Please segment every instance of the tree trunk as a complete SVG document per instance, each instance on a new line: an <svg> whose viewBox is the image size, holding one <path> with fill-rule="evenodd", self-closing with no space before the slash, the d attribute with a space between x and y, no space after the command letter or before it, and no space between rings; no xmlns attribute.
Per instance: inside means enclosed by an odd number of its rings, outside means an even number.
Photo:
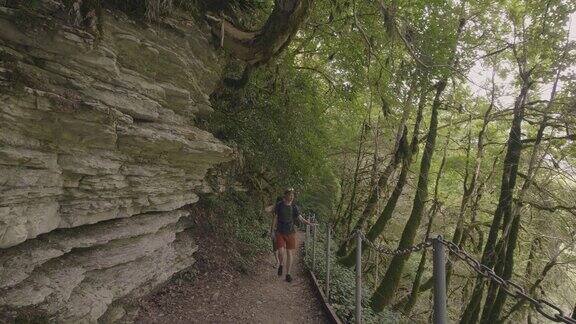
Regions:
<svg viewBox="0 0 576 324"><path fill-rule="evenodd" d="M486 185L494 175L496 171L496 166L499 159L495 158L493 161L491 170L484 180L478 184L474 193L473 194L474 199L469 209L471 210L470 221L472 225L477 221L478 217L478 208L483 193ZM460 241L455 243L462 247L466 247L466 240L471 236L470 232L474 229L478 232L479 239L476 246L474 247L476 251L481 251L483 244L482 245L483 232L476 226L470 225L464 228Z"/></svg>
<svg viewBox="0 0 576 324"><path fill-rule="evenodd" d="M429 238L432 225L438 211L441 207L438 197L439 184L446 161L447 152L451 136L452 127L450 128L446 140L443 152L443 156L440 165L436 178L433 202L429 214L429 219L426 231L425 237ZM409 314L416 303L420 289L420 284L425 267L427 251L426 249L421 252L422 253L415 278L413 282L412 289L407 302L403 309L403 314Z"/></svg>
<svg viewBox="0 0 576 324"><path fill-rule="evenodd" d="M363 147L366 128L365 119L361 126L359 142L356 158L355 165L355 169L352 184L351 195L347 207L343 216L346 225L345 232L348 236L350 232L351 234L350 228L355 207L358 180L358 176L362 159L362 151ZM345 251L346 245L340 248ZM337 251L337 255L341 253L340 249ZM344 244L348 244L345 241Z"/></svg>
<svg viewBox="0 0 576 324"><path fill-rule="evenodd" d="M402 153L400 145L398 147L382 175L380 177L377 184L371 192L370 196L368 200L368 205L374 205L371 207L375 208L376 204L381 188L383 188L387 182L389 177L396 167L401 160ZM337 256L345 256L348 250L348 247L352 242L349 240L344 240L341 244L337 252ZM362 214L354 227L354 230L361 228L368 217L367 212L365 208ZM349 230L348 233L352 233Z"/></svg>
<svg viewBox="0 0 576 324"><path fill-rule="evenodd" d="M553 259L546 263L538 278L532 285L528 291L529 295L534 295L537 288L539 288L541 284L544 280L549 272L553 267L557 265L557 258L553 258ZM510 309L509 313L500 320L503 322L509 318L513 313L519 310L522 306L526 304L526 299L522 299L517 301L515 305Z"/></svg>
<svg viewBox="0 0 576 324"><path fill-rule="evenodd" d="M374 188L376 184L378 176L378 171L379 149L378 141L379 143L380 127L379 129L380 121L380 116L379 114L376 123L376 127L374 139L374 146L373 159L372 164L373 162L370 180L370 188Z"/></svg>
<svg viewBox="0 0 576 324"><path fill-rule="evenodd" d="M415 79L414 79L410 88L404 107L403 116L397 131L394 147L394 153L387 166L378 179L377 184L371 187L368 199L362 213L356 223L353 230L357 230L362 229L365 223L374 213L381 193L385 188L391 175L397 168L403 157L403 152L402 141L405 140L406 134L406 122L410 114L412 97L416 84ZM345 241L341 243L336 255L343 256L348 252L353 254L353 248L348 251L349 241Z"/></svg>
<svg viewBox="0 0 576 324"><path fill-rule="evenodd" d="M483 124L478 134L477 138L476 153L474 165L474 171L469 183L468 182L469 173L468 169L471 146L471 135L469 131L468 136L468 143L466 157L465 175L463 181L462 188L463 192L459 212L457 223L453 236L452 241L453 242L461 247L462 237L464 230L464 220L473 194L477 192L478 180L480 174L483 155L485 133L490 120L490 114L494 106L495 96L495 90L494 75L493 73L492 82L492 91L491 102L483 117ZM449 262L446 267L446 286L449 287L450 280L452 273L452 264L454 263Z"/></svg>
<svg viewBox="0 0 576 324"><path fill-rule="evenodd" d="M493 109L495 100L495 81L493 73L492 80L491 102L483 117L483 124L477 138L477 146L474 168L474 172L468 185L467 182L468 169L466 169L466 176L463 185L463 193L457 225L453 237L452 242L458 244L462 240L462 236L465 214L472 196L477 190L477 181L480 174L482 161L484 150L484 145L485 133L490 120L490 114Z"/></svg>
<svg viewBox="0 0 576 324"><path fill-rule="evenodd" d="M436 86L436 93L432 107L431 119L425 147L420 166L420 172L418 182L411 214L403 231L398 248L406 248L412 245L421 221L423 210L428 194L428 176L434 151L437 132L438 116L438 110L441 103L440 97L446 86L446 82L443 78ZM399 284L404 265L409 256L404 255L402 256L394 256L380 285L373 295L371 300L373 308L377 311L381 311L385 306L389 305Z"/></svg>
<svg viewBox="0 0 576 324"><path fill-rule="evenodd" d="M394 189L386 204L386 205L376 222L370 229L366 237L369 241L374 243L377 237L381 234L390 218L391 218L396 205L406 183L409 170L411 164L412 158L416 153L418 148L418 144L419 130L422 118L423 110L426 103L426 91L423 90L418 106L418 109L411 141L410 148L407 147L406 136L407 131L404 127L404 134L401 139L401 143L399 146L400 151L399 154L403 155L403 162L400 174L398 178ZM354 250L351 250L347 256L341 260L342 264L348 267L354 266L355 254Z"/></svg>
<svg viewBox="0 0 576 324"><path fill-rule="evenodd" d="M498 159L495 159L493 162L491 171L488 175L483 181L478 184L476 191L473 195L474 197L474 201L470 207L471 213L471 223L476 222L477 216L477 210L482 193L486 183L488 183L491 178L495 172ZM479 230L477 226L468 226L463 229L463 233L459 242L453 242L463 248L466 244L466 240L470 235L470 231L473 229L477 229L479 236L478 247L474 247L479 252L482 248L482 244L483 232ZM433 279L431 276L425 283L420 286L420 292L423 292L432 288L433 284ZM448 270L451 269L451 263L447 263L447 274L449 274Z"/></svg>
<svg viewBox="0 0 576 324"><path fill-rule="evenodd" d="M213 35L221 40L223 37L223 47L235 57L243 61L252 66L256 66L265 63L287 46L307 16L313 0L274 0L274 8L263 27L259 30L255 31L250 31L242 30L223 18L217 19L210 19Z"/></svg>
<svg viewBox="0 0 576 324"><path fill-rule="evenodd" d="M532 280L534 271L534 262L537 251L536 251L539 245L539 237L532 239L529 254L526 266L525 275L526 280ZM523 300L519 300L510 310L508 314L501 320L505 322L507 318L519 309L524 305ZM521 318L526 318L526 310L524 310L522 315L521 313ZM531 289L535 287L533 286Z"/></svg>
<svg viewBox="0 0 576 324"><path fill-rule="evenodd" d="M340 195L335 213L336 216L339 216L341 211L342 211L342 207L344 203L344 200L346 196L345 183L345 176L346 170L344 166L344 173L341 178L340 181ZM336 222L335 226L337 229L340 224L341 217L336 217Z"/></svg>
<svg viewBox="0 0 576 324"><path fill-rule="evenodd" d="M401 193L401 189L403 185L406 181L407 173L407 168L403 167L399 176L398 182L385 207L381 215L377 221L371 228L367 235L367 239L372 242L374 242L375 238L379 235L374 233L379 229L383 229L385 224L392 214L392 212L395 207L396 202ZM353 249L347 254L347 256L341 259L341 263L345 266L350 267L354 265L355 253ZM402 185L399 186L400 182Z"/></svg>
<svg viewBox="0 0 576 324"><path fill-rule="evenodd" d="M420 285L425 268L427 255L427 251L425 248L421 253L421 257L415 277L412 286L411 292L402 310L403 314L409 314L417 301L420 290ZM434 218L436 214L439 207L435 201L431 207L429 221L427 226L426 235L427 239L429 237Z"/></svg>
<svg viewBox="0 0 576 324"><path fill-rule="evenodd" d="M531 83L529 74L521 75L522 81L522 87L519 95L516 99L513 112L514 114L507 144L507 150L504 162L500 193L499 199L482 257L481 263L491 268L496 263L495 256L495 248L499 230L503 220L505 225L509 225L509 218L511 217L512 197L516 182L517 172L521 151L521 128L522 120L524 116L525 102ZM478 318L484 289L484 277L478 275L472 296L461 318L461 323L471 324L476 322Z"/></svg>
<svg viewBox="0 0 576 324"><path fill-rule="evenodd" d="M560 75L560 71L558 68L548 103L538 130L533 148L531 154L527 172L527 176L518 195L518 200L514 209L514 213L512 222L508 236L507 243L503 237L502 244L506 244L506 248L502 249L499 258L504 260L502 272L496 273L507 280L511 279L513 271L514 257L520 224L520 220L523 207L523 200L526 195L539 168L543 160L541 159L537 165L537 160L540 153L540 147L545 130L548 124L549 117L548 113L555 98L558 83ZM492 323L498 320L506 299L507 295L503 290L497 287L498 293L491 308L485 309L482 322L487 323Z"/></svg>

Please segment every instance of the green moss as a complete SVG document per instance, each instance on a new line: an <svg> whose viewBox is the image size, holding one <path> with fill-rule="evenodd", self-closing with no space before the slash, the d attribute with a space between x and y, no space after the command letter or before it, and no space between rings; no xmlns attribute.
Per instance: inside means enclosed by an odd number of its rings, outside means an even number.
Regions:
<svg viewBox="0 0 576 324"><path fill-rule="evenodd" d="M123 66L136 71L154 80L169 81L175 85L189 89L195 86L186 72L182 70L182 63L174 59L173 53L163 53L157 54L149 50L144 46L133 42L125 41L120 41L115 44L122 55L117 56L119 63Z"/></svg>
<svg viewBox="0 0 576 324"><path fill-rule="evenodd" d="M15 25L23 30L29 28L41 26L46 22L41 18L35 15L32 9L26 8L22 8L17 10L14 16L13 22Z"/></svg>
<svg viewBox="0 0 576 324"><path fill-rule="evenodd" d="M7 7L16 8L23 8L34 9L38 8L41 2L40 0L8 0L6 1L6 5Z"/></svg>
<svg viewBox="0 0 576 324"><path fill-rule="evenodd" d="M23 93L25 88L25 87L29 86L28 87L36 85L33 79L29 78L26 74L22 73L18 68L17 63L13 62L14 63L8 63L4 65L8 72L5 77L9 85L10 89L18 93Z"/></svg>
<svg viewBox="0 0 576 324"><path fill-rule="evenodd" d="M32 32L39 29L51 32L55 31L60 27L56 20L44 17L38 14L38 1L28 0L13 6L12 7L16 9L13 15L9 18L13 24L21 30Z"/></svg>
<svg viewBox="0 0 576 324"><path fill-rule="evenodd" d="M44 68L46 65L46 60L38 57L31 57L31 60L34 65L40 68Z"/></svg>
<svg viewBox="0 0 576 324"><path fill-rule="evenodd" d="M0 323L18 323L39 324L50 323L50 317L45 311L41 310L36 307L32 306L26 306L17 309L5 308L6 307L0 308Z"/></svg>
<svg viewBox="0 0 576 324"><path fill-rule="evenodd" d="M17 58L14 55L7 52L3 50L0 50L0 62L3 62L4 64L9 63L13 63L17 62Z"/></svg>

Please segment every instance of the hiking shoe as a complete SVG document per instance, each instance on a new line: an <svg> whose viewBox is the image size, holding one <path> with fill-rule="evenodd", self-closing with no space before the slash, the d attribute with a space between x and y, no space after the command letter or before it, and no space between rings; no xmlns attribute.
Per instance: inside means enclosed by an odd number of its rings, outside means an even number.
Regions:
<svg viewBox="0 0 576 324"><path fill-rule="evenodd" d="M286 277L286 282L291 282L292 280L292 278L290 274L287 274Z"/></svg>
<svg viewBox="0 0 576 324"><path fill-rule="evenodd" d="M281 276L283 273L283 267L281 264L278 268L278 276Z"/></svg>

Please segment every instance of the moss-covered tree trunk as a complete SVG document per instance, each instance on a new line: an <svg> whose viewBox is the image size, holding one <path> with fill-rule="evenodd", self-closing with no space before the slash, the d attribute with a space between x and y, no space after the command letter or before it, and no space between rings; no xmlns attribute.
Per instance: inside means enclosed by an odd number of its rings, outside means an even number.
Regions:
<svg viewBox="0 0 576 324"><path fill-rule="evenodd" d="M413 282L411 291L405 304L401 311L405 314L409 314L417 302L420 291L420 287L426 264L427 255L427 251L425 248L421 253L421 257L418 266L416 274ZM429 237L434 217L436 216L439 206L437 202L434 201L429 213L430 214L428 223L426 231L426 237Z"/></svg>
<svg viewBox="0 0 576 324"><path fill-rule="evenodd" d="M438 122L438 110L441 104L441 96L446 86L446 81L441 79L436 86L436 93L432 107L429 130L420 166L420 172L411 214L401 236L398 248L400 249L410 247L413 243L420 224L428 194L428 176L434 151L436 139ZM376 311L380 311L391 302L394 294L399 284L404 265L410 255L402 255L400 256L394 256L381 283L373 295L371 300L372 306Z"/></svg>
<svg viewBox="0 0 576 324"><path fill-rule="evenodd" d="M416 87L416 79L414 78L407 98L404 111L400 125L397 130L393 153L393 154L385 169L379 177L375 186L370 186L370 193L364 208L354 227L353 231L358 230L363 228L368 219L372 217L376 209L381 193L385 189L390 177L397 168L404 156L403 147L403 143L405 143L407 130L405 126L411 110L412 95ZM349 240L350 241L343 241L337 251L337 256L345 256L347 253L354 254L354 242ZM386 102L384 105L389 106Z"/></svg>
<svg viewBox="0 0 576 324"><path fill-rule="evenodd" d="M359 139L358 149L356 153L355 166L353 178L352 183L352 187L349 200L343 216L341 218L344 222L345 229L344 230L347 236L351 233L351 229L352 219L356 208L356 204L358 185L358 178L362 161L362 156L365 138L366 130L366 120L364 120L361 127ZM340 248L346 250L346 242L344 242L344 246ZM342 253L340 249L336 252L338 254Z"/></svg>
<svg viewBox="0 0 576 324"><path fill-rule="evenodd" d="M541 240L537 237L531 241L529 253L524 277L528 280L532 280L534 272L534 263L535 259L536 251L539 245L539 240ZM520 309L521 309L524 304L524 300L519 300L510 310L507 316L506 316L501 320L506 321L507 317L513 314ZM525 319L527 314L527 310L525 308L521 314L521 318Z"/></svg>
<svg viewBox="0 0 576 324"><path fill-rule="evenodd" d="M374 204L374 209L379 195L380 190L380 186L384 187L387 182L389 177L396 168L399 163L401 159L402 154L400 146L398 147L382 175L380 177L377 185L373 191L372 189L368 202L369 205ZM342 242L337 251L337 256L343 256L347 254L348 250L353 254L353 248L350 249L348 247L354 244L349 240ZM359 219L356 223L353 230L361 228L371 212L365 208L362 214ZM351 200L350 204L354 203ZM348 218L352 215L347 215ZM355 185L352 186L356 187Z"/></svg>
<svg viewBox="0 0 576 324"><path fill-rule="evenodd" d="M262 28L255 31L247 31L236 26L223 17L214 17L208 14L207 16L212 28L212 34L219 40L226 51L236 58L246 62L246 66L240 79L225 79L225 84L235 88L239 88L247 84L251 72L254 68L267 62L287 47L298 30L307 17L314 0L274 0L274 8Z"/></svg>
<svg viewBox="0 0 576 324"><path fill-rule="evenodd" d="M541 288L541 284L546 278L548 274L558 263L558 257L561 253L557 253L551 260L547 262L543 268L535 281L528 290L528 294L534 296L536 293L538 288ZM521 299L516 302L510 309L510 310L506 315L499 319L500 322L506 322L509 317L520 309L527 304L527 300ZM532 259L535 254L535 250L537 245L533 242L530 253L531 257L529 257L529 268L527 265L527 270L530 269L530 272L527 272L527 278L532 277ZM530 314L526 314L527 317Z"/></svg>
<svg viewBox="0 0 576 324"><path fill-rule="evenodd" d="M403 135L400 142L398 155L399 154L403 159L401 170L394 189L378 219L368 232L366 238L371 242L375 242L376 238L382 233L387 223L391 219L397 203L407 181L407 178L412 159L418 150L419 130L422 118L424 108L426 104L426 91L423 90L418 106L417 114L412 135L411 143L409 148L406 140L407 134L406 128L404 128ZM340 259L342 264L349 267L353 266L355 261L355 253L352 249L345 258Z"/></svg>
<svg viewBox="0 0 576 324"><path fill-rule="evenodd" d="M227 50L235 57L244 61L251 65L258 65L266 62L288 45L300 26L307 16L313 0L275 0L273 10L262 28L256 31L247 31L235 26L230 22L222 18L218 21L211 21L213 34L219 39L223 39L223 46Z"/></svg>
<svg viewBox="0 0 576 324"><path fill-rule="evenodd" d="M438 198L439 184L446 163L447 151L451 136L451 132L452 128L451 127L449 133L446 138L445 147L444 145L443 155L436 178L434 190L434 195L432 205L429 212L429 218L425 236L427 238L429 237L434 220L441 206L441 204ZM426 248L422 253L415 278L413 282L412 289L407 301L403 308L403 313L409 314L416 303L419 295L422 277L425 269L427 253Z"/></svg>
<svg viewBox="0 0 576 324"><path fill-rule="evenodd" d="M521 74L522 82L522 86L519 94L515 101L512 124L510 130L508 139L506 156L504 161L499 198L497 206L483 253L481 263L489 267L493 267L496 263L496 243L503 219L505 226L509 226L510 217L512 216L512 201L513 193L516 183L518 165L521 153L521 126L524 115L525 107L525 101L531 84L529 72ZM478 320L484 287L484 277L478 274L472 296L461 318L461 323L474 323Z"/></svg>
<svg viewBox="0 0 576 324"><path fill-rule="evenodd" d="M498 159L494 159L491 170L487 176L481 181L476 184L476 189L472 195L474 198L469 207L471 216L470 219L470 223L473 224L477 221L478 208L481 196L485 187L495 172ZM478 234L478 239L476 251L481 251L483 244L483 232L476 226L469 225L469 226L464 227L459 241L452 241L462 247L466 245L466 240L471 234L471 230L476 230ZM431 276L425 283L420 286L420 293L421 293L432 288L433 284L433 279ZM450 277L452 273L452 263L448 263L446 268L447 276L447 286L449 283Z"/></svg>
<svg viewBox="0 0 576 324"><path fill-rule="evenodd" d="M463 182L463 193L456 228L453 235L452 242L460 245L462 238L464 223L464 219L472 197L477 191L477 184L481 169L481 165L484 153L484 145L485 133L490 120L490 114L493 109L495 100L495 94L496 90L493 75L492 80L491 102L483 117L483 123L481 129L478 134L477 138L476 153L474 165L474 170L469 183L468 182L468 168L466 168L465 178ZM467 157L469 156L470 146L468 146ZM451 271L447 271L448 275Z"/></svg>
<svg viewBox="0 0 576 324"><path fill-rule="evenodd" d="M491 169L487 176L478 185L473 195L474 198L470 206L470 225L466 226L463 231L460 241L455 243L462 247L466 246L467 239L471 237L472 231L476 231L478 236L478 240L474 246L475 251L481 251L483 247L483 242L484 232L480 228L477 222L478 216L478 210L480 205L480 201L484 191L486 190L486 184L490 183L490 179L493 177L496 172L496 167L499 160L498 158L494 158Z"/></svg>
<svg viewBox="0 0 576 324"><path fill-rule="evenodd" d="M539 158L541 144L545 130L548 125L549 116L548 113L555 98L561 70L557 70L555 79L548 103L539 127L532 150L528 167L526 178L519 193L516 205L514 209L513 217L508 234L507 240L502 240L506 247L501 250L499 257L504 260L501 272L496 272L503 278L509 280L512 276L514 264L514 254L516 247L520 225L520 221L523 208L523 200L531 186L533 180L543 160ZM484 303L490 307L485 307L482 317L482 322L487 323L492 323L498 320L506 299L507 295L503 290L496 286L498 293L492 304L489 302ZM548 153L545 150L544 154Z"/></svg>

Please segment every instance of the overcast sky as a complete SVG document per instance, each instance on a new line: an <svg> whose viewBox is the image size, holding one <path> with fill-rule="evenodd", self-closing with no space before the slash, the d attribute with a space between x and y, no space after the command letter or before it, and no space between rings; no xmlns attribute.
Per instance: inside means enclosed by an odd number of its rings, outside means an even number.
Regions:
<svg viewBox="0 0 576 324"><path fill-rule="evenodd" d="M491 79L492 72L490 68L483 67L479 60L469 72L468 76L470 81L468 83L475 95L481 97L489 97L489 91L491 87L490 79ZM499 107L504 107L508 108L513 104L516 93L515 89L513 87L514 82L513 75L510 77L503 79L496 76L496 84L500 87L504 86L505 95L499 96L497 103ZM572 41L576 41L576 13L572 13L566 28L570 30L569 39ZM549 85L542 86L539 94L541 99L548 99L553 84L547 84ZM571 70L576 72L576 63L572 65ZM561 84L559 84L559 91L561 87Z"/></svg>

